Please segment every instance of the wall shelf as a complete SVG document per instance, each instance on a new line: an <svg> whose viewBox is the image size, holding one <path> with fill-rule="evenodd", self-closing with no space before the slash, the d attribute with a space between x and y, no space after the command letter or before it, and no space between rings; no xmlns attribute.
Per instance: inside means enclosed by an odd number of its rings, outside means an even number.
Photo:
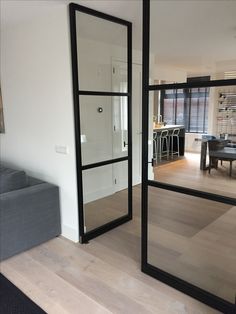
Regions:
<svg viewBox="0 0 236 314"><path fill-rule="evenodd" d="M218 96L217 94L218 102L218 106L216 122L217 126L217 135L220 136L220 134L228 134L228 137L232 138L232 140L236 140L236 87L231 87L230 89L222 88L218 91Z"/></svg>

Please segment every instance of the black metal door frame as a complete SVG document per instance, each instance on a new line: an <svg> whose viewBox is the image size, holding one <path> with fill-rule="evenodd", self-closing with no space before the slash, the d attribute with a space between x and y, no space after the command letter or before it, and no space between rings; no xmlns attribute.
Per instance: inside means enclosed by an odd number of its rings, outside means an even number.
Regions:
<svg viewBox="0 0 236 314"><path fill-rule="evenodd" d="M143 0L143 62L142 113L143 117L142 124L143 131L142 140L142 249L141 264L143 272L153 277L202 302L224 313L236 313L236 304L233 304L215 295L166 272L148 263L148 188L149 186L193 196L236 206L236 199L214 194L160 182L148 179L148 145L149 123L149 91L158 91L173 89L210 87L223 86L229 86L236 85L236 79L224 80L198 81L185 83L154 85L149 85L149 64L150 42L150 0Z"/></svg>
<svg viewBox="0 0 236 314"><path fill-rule="evenodd" d="M116 17L73 3L69 3L71 47L72 67L73 89L74 114L75 134L76 160L77 183L78 203L79 229L79 237L80 243L84 243L132 219L132 23ZM76 12L80 12L110 21L111 22L123 25L127 27L127 50L128 72L128 85L126 93L114 92L90 91L80 90L79 83L77 49L76 13ZM79 96L81 95L94 96L126 96L128 100L128 155L124 157L113 159L82 166L81 148L80 109L80 105ZM84 232L84 220L83 187L82 172L85 170L103 166L120 162L128 160L128 213L119 218L94 229L88 232Z"/></svg>

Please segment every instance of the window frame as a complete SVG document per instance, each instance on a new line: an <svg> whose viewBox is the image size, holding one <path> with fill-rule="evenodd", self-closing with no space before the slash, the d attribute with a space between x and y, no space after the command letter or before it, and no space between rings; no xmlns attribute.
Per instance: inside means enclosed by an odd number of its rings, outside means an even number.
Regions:
<svg viewBox="0 0 236 314"><path fill-rule="evenodd" d="M163 117L163 121L165 121L165 99L173 99L173 109L174 111L172 120L173 124L178 124L177 118L178 104L178 98L183 99L184 103L183 118L183 124L185 128L186 133L207 134L208 130L208 126L207 124L208 120L208 116L207 112L209 108L209 98L210 92L208 88L204 88L204 92L201 92L199 87L197 92L193 92L193 88L185 88L181 94L184 97L178 97L178 90L173 88L173 93L167 94L165 90L161 92L161 96L160 103L161 104L160 113ZM195 130L191 130L191 120L192 102L192 98L197 98L197 109L199 113L200 107L200 99L204 97L203 112L204 112L203 117L202 130L199 131L199 115L197 115L197 124ZM196 97L192 97L193 93L198 95ZM201 94L203 94L202 96L201 98Z"/></svg>

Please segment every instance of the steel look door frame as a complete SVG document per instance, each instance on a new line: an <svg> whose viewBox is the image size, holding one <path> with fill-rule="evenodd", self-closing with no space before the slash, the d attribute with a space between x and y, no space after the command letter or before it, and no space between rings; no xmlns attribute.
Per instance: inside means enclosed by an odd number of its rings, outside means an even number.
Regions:
<svg viewBox="0 0 236 314"><path fill-rule="evenodd" d="M74 3L69 4L70 27L71 47L72 67L73 89L74 114L75 134L76 160L77 183L78 203L79 229L79 235L80 243L84 243L132 219L132 23L116 17L97 11L88 8ZM128 80L127 93L114 92L92 91L80 90L79 83L77 47L76 12L80 12L113 22L127 27L127 42ZM81 135L80 122L80 105L79 96L81 95L96 96L126 96L128 100L128 156L113 159L82 166L81 147L81 143L80 139ZM83 188L82 171L123 161L128 161L128 213L119 218L107 223L88 232L84 232L84 219Z"/></svg>
<svg viewBox="0 0 236 314"><path fill-rule="evenodd" d="M143 130L142 141L142 234L141 267L143 272L200 301L226 314L236 313L236 304L233 304L213 294L183 280L148 263L148 187L150 186L180 193L194 196L231 205L236 206L236 199L192 189L160 182L148 179L148 144L149 122L149 91L161 90L204 87L229 86L236 85L236 79L222 80L200 81L185 83L154 85L149 85L149 64L150 42L150 0L143 0L143 65L142 110L142 126Z"/></svg>

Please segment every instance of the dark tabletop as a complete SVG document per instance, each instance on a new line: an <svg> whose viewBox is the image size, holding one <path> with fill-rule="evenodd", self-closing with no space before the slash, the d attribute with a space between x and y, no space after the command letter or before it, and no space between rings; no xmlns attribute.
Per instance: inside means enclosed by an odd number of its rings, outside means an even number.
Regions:
<svg viewBox="0 0 236 314"><path fill-rule="evenodd" d="M236 148L227 147L223 147L225 148L219 150L213 151L212 150L211 155L212 157L223 158L232 160L236 160Z"/></svg>

